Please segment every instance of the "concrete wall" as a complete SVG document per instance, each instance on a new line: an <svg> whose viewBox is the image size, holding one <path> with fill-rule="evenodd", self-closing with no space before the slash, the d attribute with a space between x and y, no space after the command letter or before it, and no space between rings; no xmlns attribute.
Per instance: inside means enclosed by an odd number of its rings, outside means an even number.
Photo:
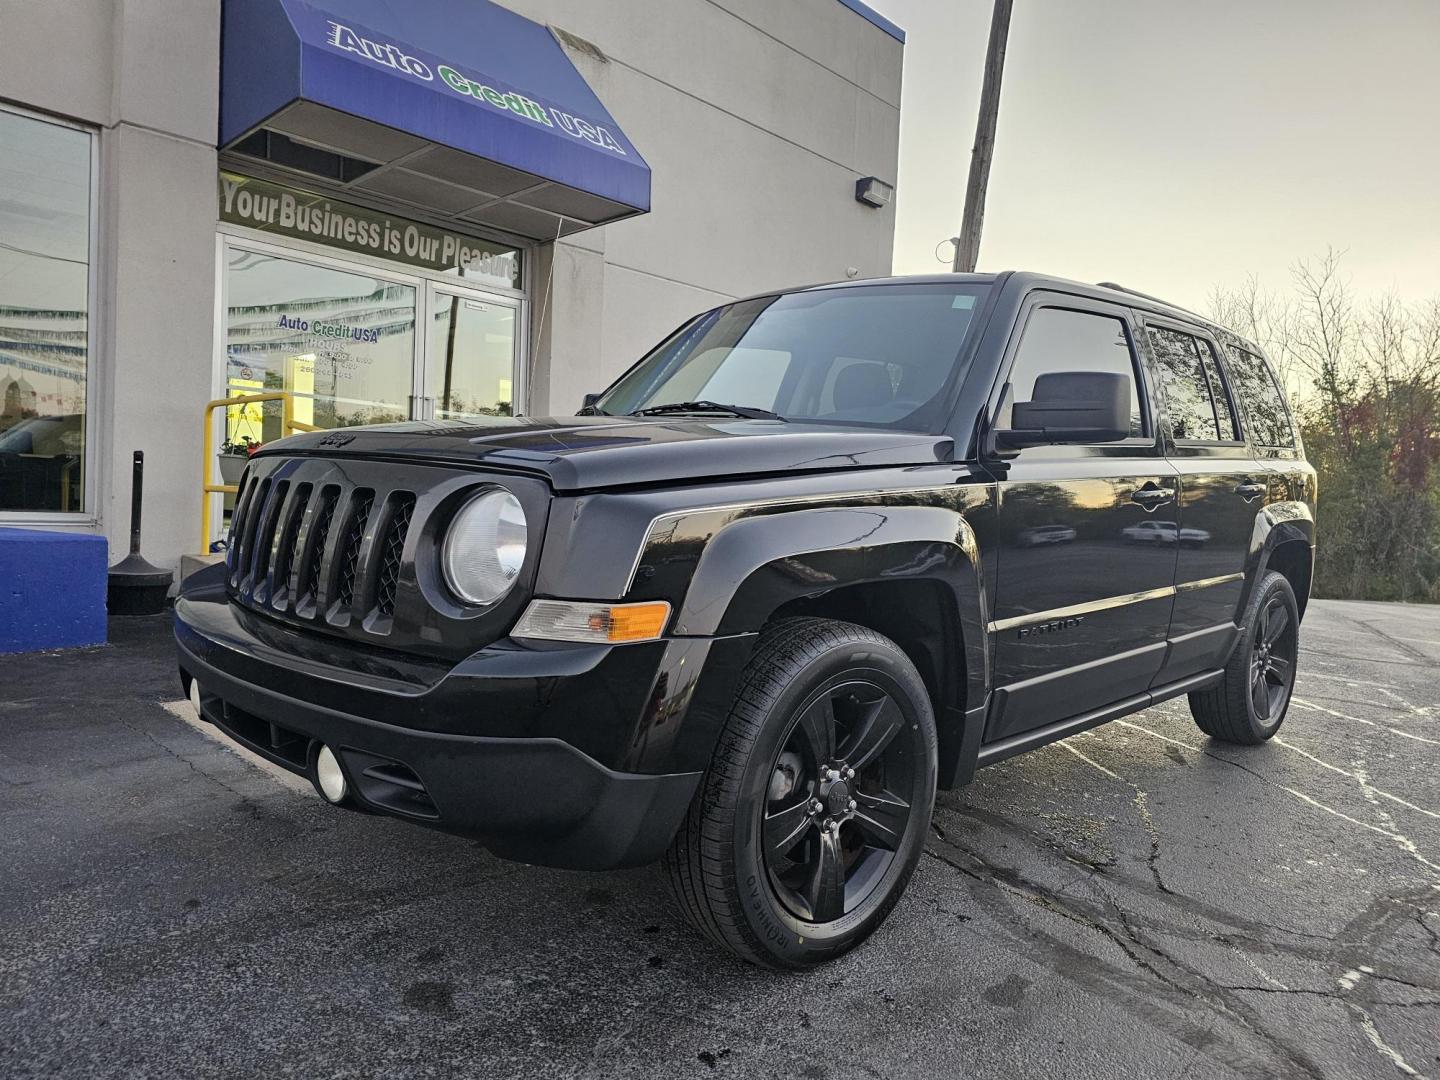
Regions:
<svg viewBox="0 0 1440 1080"><path fill-rule="evenodd" d="M152 560L170 566L198 546L200 406L211 397L214 343L216 120L218 108L218 33L220 0L0 0L0 99L85 123L97 130L100 174L98 251L99 301L90 334L91 368L87 404L99 450L94 524L110 541L112 561L128 549L132 451L146 451L145 551Z"/></svg>
<svg viewBox="0 0 1440 1080"><path fill-rule="evenodd" d="M870 209L854 201L854 181L873 174L893 183L897 169L902 43L835 0L632 0L624 4L596 4L589 0L504 0L507 7L591 41L610 58L607 64L572 49L571 57L653 169L652 213L559 243L548 306L543 299L550 258L536 260L531 413L573 413L585 391L599 389L687 317L731 298L770 288L890 272L894 208Z"/></svg>

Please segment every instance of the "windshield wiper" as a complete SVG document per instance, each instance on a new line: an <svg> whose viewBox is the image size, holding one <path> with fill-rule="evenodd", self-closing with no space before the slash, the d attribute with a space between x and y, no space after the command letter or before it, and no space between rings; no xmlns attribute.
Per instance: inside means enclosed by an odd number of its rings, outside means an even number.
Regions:
<svg viewBox="0 0 1440 1080"><path fill-rule="evenodd" d="M759 408L718 403L706 400L664 404L635 410L630 416L646 416L691 413L720 413L748 419L756 419L785 420L777 413Z"/></svg>

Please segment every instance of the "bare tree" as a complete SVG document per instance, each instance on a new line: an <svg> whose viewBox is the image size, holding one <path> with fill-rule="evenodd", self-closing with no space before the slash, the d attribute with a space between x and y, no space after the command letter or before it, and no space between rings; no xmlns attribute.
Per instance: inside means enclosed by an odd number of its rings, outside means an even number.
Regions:
<svg viewBox="0 0 1440 1080"><path fill-rule="evenodd" d="M1236 288L1214 288L1209 298L1210 315L1265 348L1298 405L1307 448L1320 476L1321 509L1315 581L1319 594L1363 598L1440 601L1440 298L1409 307L1391 292L1364 302L1356 298L1341 265L1343 254L1330 247L1323 256L1298 261L1292 269L1293 290L1288 296L1266 292L1252 274Z"/></svg>
<svg viewBox="0 0 1440 1080"><path fill-rule="evenodd" d="M1308 387L1294 355L1293 342L1295 317L1294 304L1262 287L1256 274L1250 273L1238 287L1231 289L1215 286L1207 297L1207 312L1214 321L1235 331L1261 347L1269 357L1292 399L1304 396Z"/></svg>

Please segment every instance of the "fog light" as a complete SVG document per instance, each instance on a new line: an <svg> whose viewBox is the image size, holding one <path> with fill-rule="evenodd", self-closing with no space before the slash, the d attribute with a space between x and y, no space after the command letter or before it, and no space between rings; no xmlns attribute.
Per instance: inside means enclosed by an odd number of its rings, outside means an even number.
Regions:
<svg viewBox="0 0 1440 1080"><path fill-rule="evenodd" d="M327 746L322 745L317 755L315 768L317 782L322 794L329 802L337 804L345 799L347 792L347 784L339 763L333 751Z"/></svg>
<svg viewBox="0 0 1440 1080"><path fill-rule="evenodd" d="M201 705L201 694L200 685L197 679L192 678L190 682L189 693L189 699L195 711L197 718L204 720L204 717Z"/></svg>

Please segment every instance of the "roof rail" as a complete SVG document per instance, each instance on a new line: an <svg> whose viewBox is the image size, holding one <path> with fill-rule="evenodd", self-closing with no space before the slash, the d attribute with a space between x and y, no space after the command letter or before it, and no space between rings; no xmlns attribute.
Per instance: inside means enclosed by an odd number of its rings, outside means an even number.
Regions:
<svg viewBox="0 0 1440 1080"><path fill-rule="evenodd" d="M1208 323L1212 321L1206 317L1174 303L1144 292L1126 287L1117 283L1108 281L1097 282L1097 287L1106 288L1149 300L1158 303L1175 310L1191 315Z"/></svg>

